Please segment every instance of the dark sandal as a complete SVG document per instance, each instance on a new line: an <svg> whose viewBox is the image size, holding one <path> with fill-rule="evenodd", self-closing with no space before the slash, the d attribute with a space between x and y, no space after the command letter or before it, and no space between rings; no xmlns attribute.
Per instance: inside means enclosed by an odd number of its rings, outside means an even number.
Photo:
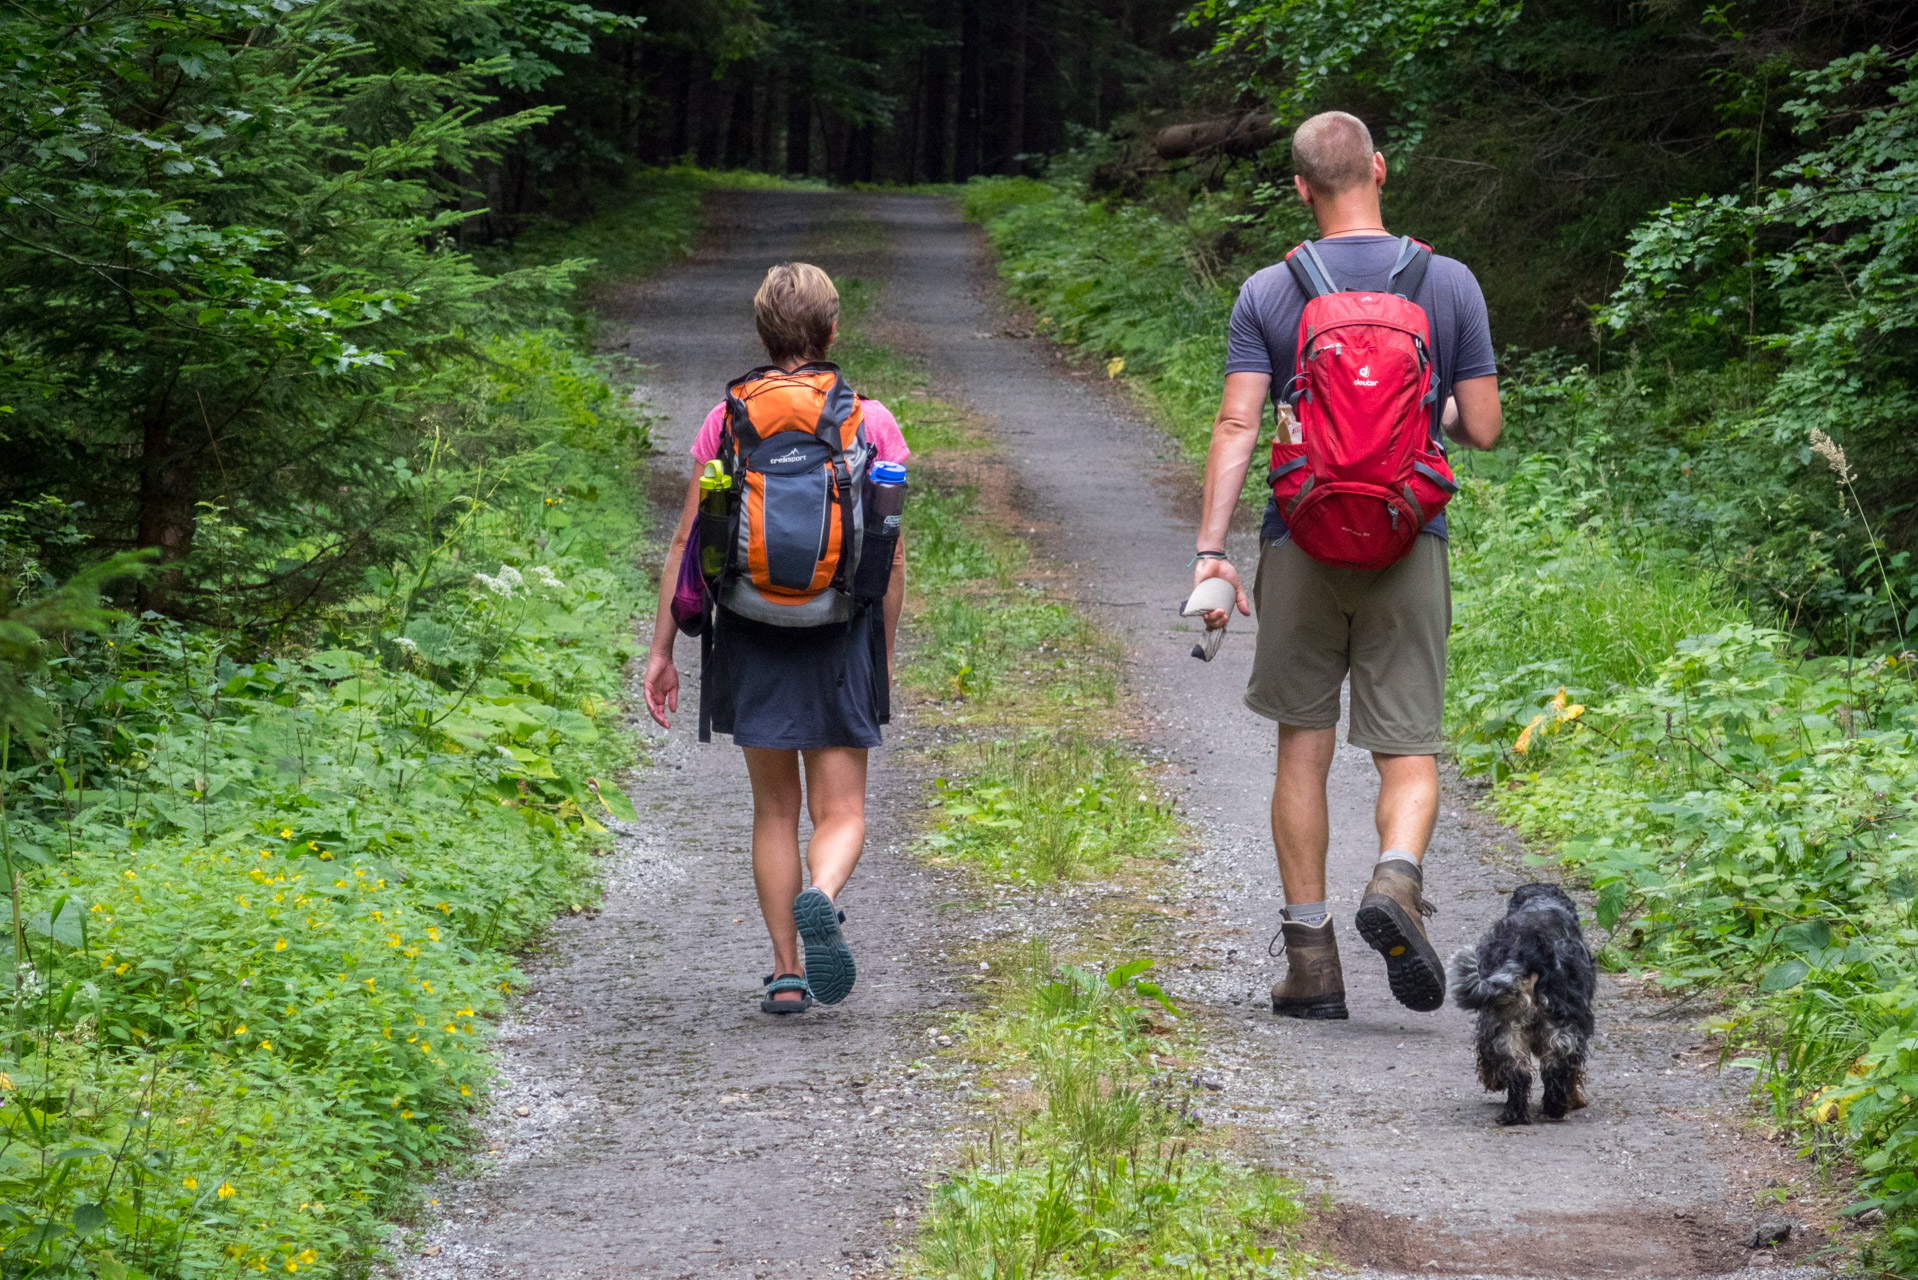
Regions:
<svg viewBox="0 0 1918 1280"><path fill-rule="evenodd" d="M812 1007L815 1002L814 995L806 978L798 974L768 975L762 980L766 988L766 994L759 1003L763 1013L775 1015L786 1015L804 1012ZM801 994L798 1000L779 1000L774 998L778 993L796 991Z"/></svg>
<svg viewBox="0 0 1918 1280"><path fill-rule="evenodd" d="M821 1004L835 1005L844 1000L852 991L856 978L856 966L839 928L845 915L824 892L815 888L807 888L793 902L794 919L804 945L806 977L813 994Z"/></svg>

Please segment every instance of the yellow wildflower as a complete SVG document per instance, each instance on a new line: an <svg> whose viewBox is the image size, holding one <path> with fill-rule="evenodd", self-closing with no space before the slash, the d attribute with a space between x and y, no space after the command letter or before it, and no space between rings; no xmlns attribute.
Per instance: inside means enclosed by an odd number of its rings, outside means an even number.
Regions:
<svg viewBox="0 0 1918 1280"><path fill-rule="evenodd" d="M289 945L287 941L284 937L276 938L273 948L276 951L281 951L286 949Z"/></svg>
<svg viewBox="0 0 1918 1280"><path fill-rule="evenodd" d="M190 1191L197 1190L198 1183L195 1177L189 1176L182 1181L183 1188Z"/></svg>
<svg viewBox="0 0 1918 1280"><path fill-rule="evenodd" d="M216 1194L221 1199L230 1198L237 1193L229 1181L223 1181Z"/></svg>
<svg viewBox="0 0 1918 1280"><path fill-rule="evenodd" d="M293 833L291 832L290 828L283 828L280 833L281 838L291 838Z"/></svg>

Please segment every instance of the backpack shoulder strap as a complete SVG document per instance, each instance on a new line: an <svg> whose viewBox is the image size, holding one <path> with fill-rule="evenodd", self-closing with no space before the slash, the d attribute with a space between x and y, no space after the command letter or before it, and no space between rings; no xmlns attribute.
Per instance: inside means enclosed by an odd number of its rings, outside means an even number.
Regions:
<svg viewBox="0 0 1918 1280"><path fill-rule="evenodd" d="M1302 243L1286 256L1285 262L1299 288L1309 300L1341 291L1317 251L1314 242L1308 241Z"/></svg>
<svg viewBox="0 0 1918 1280"><path fill-rule="evenodd" d="M1400 237L1400 248L1388 281L1389 292L1411 301L1423 285L1433 253L1430 247L1408 236Z"/></svg>
<svg viewBox="0 0 1918 1280"><path fill-rule="evenodd" d="M729 433L738 438L748 438L755 443L759 438L753 427L750 410L738 393L741 388L782 371L773 365L764 365L756 368L732 380L727 384L725 393L726 423Z"/></svg>

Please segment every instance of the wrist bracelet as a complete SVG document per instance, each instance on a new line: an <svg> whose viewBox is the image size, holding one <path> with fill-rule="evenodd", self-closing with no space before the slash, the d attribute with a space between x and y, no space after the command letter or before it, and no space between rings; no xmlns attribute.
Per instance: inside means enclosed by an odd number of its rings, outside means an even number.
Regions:
<svg viewBox="0 0 1918 1280"><path fill-rule="evenodd" d="M1229 556L1222 550L1200 550L1195 553L1193 560L1189 563L1188 567L1194 566L1201 560L1222 560L1229 561Z"/></svg>

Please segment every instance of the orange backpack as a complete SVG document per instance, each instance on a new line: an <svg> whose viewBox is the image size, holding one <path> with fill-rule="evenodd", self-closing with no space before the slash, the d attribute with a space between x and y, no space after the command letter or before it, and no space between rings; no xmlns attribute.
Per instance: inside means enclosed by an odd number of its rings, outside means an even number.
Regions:
<svg viewBox="0 0 1918 1280"><path fill-rule="evenodd" d="M868 470L875 452L865 439L860 401L834 364L813 361L790 373L771 366L758 368L729 384L719 458L734 481L724 569L716 586L717 602L743 617L778 626L806 627L850 621L855 612L854 577L863 547Z"/></svg>

